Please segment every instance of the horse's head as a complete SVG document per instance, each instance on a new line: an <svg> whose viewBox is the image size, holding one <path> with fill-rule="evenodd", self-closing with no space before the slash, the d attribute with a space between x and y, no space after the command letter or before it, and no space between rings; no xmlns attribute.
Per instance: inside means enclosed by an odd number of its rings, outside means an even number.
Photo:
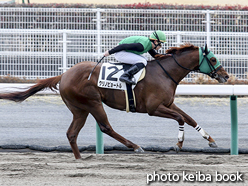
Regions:
<svg viewBox="0 0 248 186"><path fill-rule="evenodd" d="M228 73L227 73L221 65L219 61L216 57L212 52L208 50L207 45L203 48L203 47L200 48L199 46L199 68L200 72L206 74L215 79L220 83L223 83L227 81L229 77Z"/></svg>

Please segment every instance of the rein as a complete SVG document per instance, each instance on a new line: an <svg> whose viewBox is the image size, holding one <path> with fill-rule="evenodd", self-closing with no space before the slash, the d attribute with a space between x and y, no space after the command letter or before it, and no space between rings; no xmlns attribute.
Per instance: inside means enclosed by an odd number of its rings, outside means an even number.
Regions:
<svg viewBox="0 0 248 186"><path fill-rule="evenodd" d="M172 81L177 85L179 84L169 75L169 74L164 68L158 60L156 60L156 61L163 70Z"/></svg>
<svg viewBox="0 0 248 186"><path fill-rule="evenodd" d="M174 60L178 66L182 68L191 72L193 71L202 73L208 75L213 78L216 78L217 76L217 72L222 68L221 64L219 67L215 68L208 58L207 59L207 55L211 52L207 51L209 52L204 52L204 50L201 46L201 49L203 54L203 58L198 67L195 71L195 69L190 69L185 67L178 63L178 62L173 54L171 54ZM209 73L205 73L200 71L200 67L203 63L204 59L206 59L210 69L213 70ZM174 80L170 74L166 71L159 61L160 60L155 60L167 75L176 85L180 84L175 80Z"/></svg>
<svg viewBox="0 0 248 186"><path fill-rule="evenodd" d="M158 60L156 60L156 61L163 70L172 81L177 85L180 84L175 80L170 76L170 75L164 68ZM185 67L178 63L178 62L174 56L175 55L171 54L174 60L178 66L186 70L189 70L191 72L192 71L196 71Z"/></svg>

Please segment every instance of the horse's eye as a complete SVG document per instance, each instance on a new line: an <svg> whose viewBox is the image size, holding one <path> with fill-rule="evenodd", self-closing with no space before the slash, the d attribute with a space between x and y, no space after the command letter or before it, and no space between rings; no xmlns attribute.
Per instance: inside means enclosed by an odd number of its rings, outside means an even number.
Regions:
<svg viewBox="0 0 248 186"><path fill-rule="evenodd" d="M216 62L216 58L214 58L213 57L212 62Z"/></svg>

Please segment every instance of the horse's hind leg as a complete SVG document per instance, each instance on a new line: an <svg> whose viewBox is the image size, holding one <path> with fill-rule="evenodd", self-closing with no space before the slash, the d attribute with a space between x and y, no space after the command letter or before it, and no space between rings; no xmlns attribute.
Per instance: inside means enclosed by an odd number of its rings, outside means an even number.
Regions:
<svg viewBox="0 0 248 186"><path fill-rule="evenodd" d="M76 159L82 158L81 157L80 152L77 145L77 138L80 131L84 125L87 117L89 113L85 111L80 110L74 111L76 110L72 110L73 116L73 120L69 128L68 129L67 133L67 137L71 146L73 152Z"/></svg>
<svg viewBox="0 0 248 186"><path fill-rule="evenodd" d="M127 147L129 148L133 148L135 152L144 152L142 148L139 146L126 139L114 131L109 122L106 114L102 105L102 103L98 103L100 104L95 104L91 110L92 110L91 113L96 120L99 126L101 131L112 137L123 144Z"/></svg>

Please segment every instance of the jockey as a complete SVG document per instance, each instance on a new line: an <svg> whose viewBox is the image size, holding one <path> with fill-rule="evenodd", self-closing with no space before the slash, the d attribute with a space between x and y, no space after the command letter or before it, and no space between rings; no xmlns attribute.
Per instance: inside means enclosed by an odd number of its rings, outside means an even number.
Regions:
<svg viewBox="0 0 248 186"><path fill-rule="evenodd" d="M162 47L162 43L166 42L166 38L165 33L159 30L157 30L152 33L149 38L144 36L134 36L128 37L120 41L119 45L110 50L105 52L103 56L108 56L112 54L114 54L116 60L123 63L132 65L128 70L123 73L119 79L120 81L125 82L132 85L133 84L137 84L132 80L133 76L133 75L137 73L147 65L147 60L144 56L140 55L143 54L147 52L154 58L158 58L163 56L167 54L159 54L154 50L158 50Z"/></svg>

